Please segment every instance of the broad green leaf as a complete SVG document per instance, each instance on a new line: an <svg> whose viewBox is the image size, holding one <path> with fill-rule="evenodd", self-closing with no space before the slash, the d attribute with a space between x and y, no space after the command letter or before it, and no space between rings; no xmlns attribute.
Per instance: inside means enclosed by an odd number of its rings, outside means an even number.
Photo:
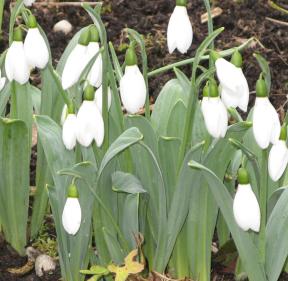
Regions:
<svg viewBox="0 0 288 281"><path fill-rule="evenodd" d="M112 174L113 191L119 192L123 192L132 194L145 193L147 192L143 187L139 179L133 175L128 173L125 173L120 171L116 171L116 172Z"/></svg>
<svg viewBox="0 0 288 281"><path fill-rule="evenodd" d="M40 114L41 102L41 92L37 87L30 85L29 89L30 95L31 93L32 102L35 114Z"/></svg>
<svg viewBox="0 0 288 281"><path fill-rule="evenodd" d="M11 83L7 83L0 93L0 116L5 117L6 115L6 107L8 103L11 93Z"/></svg>
<svg viewBox="0 0 288 281"><path fill-rule="evenodd" d="M17 252L21 255L25 255L26 237L26 231L28 215L29 187L30 148L27 128L24 122L20 120L0 119L0 193L0 219L3 231L6 239Z"/></svg>
<svg viewBox="0 0 288 281"><path fill-rule="evenodd" d="M194 161L190 161L189 166L195 170L201 171L201 173L205 178L209 185L210 190L214 197L225 219L230 230L244 267L248 275L250 281L262 281L267 280L265 274L264 267L259 262L259 254L257 248L251 240L248 233L241 230L236 223L233 214L233 204L231 196L224 185L218 177L210 170L204 166Z"/></svg>

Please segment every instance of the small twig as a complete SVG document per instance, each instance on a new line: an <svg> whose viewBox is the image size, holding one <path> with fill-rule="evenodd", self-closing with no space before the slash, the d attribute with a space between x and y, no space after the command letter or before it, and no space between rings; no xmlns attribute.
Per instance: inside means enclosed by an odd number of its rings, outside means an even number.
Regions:
<svg viewBox="0 0 288 281"><path fill-rule="evenodd" d="M268 5L272 7L272 8L284 13L288 14L288 10L287 10L284 8L278 5L272 1L269 0L268 3Z"/></svg>
<svg viewBox="0 0 288 281"><path fill-rule="evenodd" d="M220 7L216 7L211 10L211 14L212 18L215 18L221 15L223 11ZM202 24L208 22L208 14L207 12L201 15L201 22Z"/></svg>
<svg viewBox="0 0 288 281"><path fill-rule="evenodd" d="M269 17L265 17L265 19L274 23L279 24L284 26L288 26L288 22L286 22L275 19Z"/></svg>

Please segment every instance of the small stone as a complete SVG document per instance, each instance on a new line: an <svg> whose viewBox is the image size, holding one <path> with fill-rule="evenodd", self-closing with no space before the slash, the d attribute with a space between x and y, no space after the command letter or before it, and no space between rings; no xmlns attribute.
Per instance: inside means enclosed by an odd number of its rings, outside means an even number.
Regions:
<svg viewBox="0 0 288 281"><path fill-rule="evenodd" d="M30 246L28 247L27 247L25 251L28 258L28 260L30 260L34 262L35 262L36 258L41 254L40 251Z"/></svg>
<svg viewBox="0 0 288 281"><path fill-rule="evenodd" d="M65 20L62 20L58 22L54 25L53 30L55 32L62 32L66 35L70 33L72 31L73 27L69 21Z"/></svg>
<svg viewBox="0 0 288 281"><path fill-rule="evenodd" d="M39 277L41 277L45 274L43 273L54 271L56 267L56 264L52 257L48 256L49 255L42 254L37 257L35 263L35 269L36 275Z"/></svg>

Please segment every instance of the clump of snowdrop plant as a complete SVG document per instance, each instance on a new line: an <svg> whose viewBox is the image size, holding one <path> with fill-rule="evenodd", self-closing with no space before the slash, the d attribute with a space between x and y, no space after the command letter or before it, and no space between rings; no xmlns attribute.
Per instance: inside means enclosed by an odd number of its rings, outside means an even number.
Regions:
<svg viewBox="0 0 288 281"><path fill-rule="evenodd" d="M248 171L244 168L240 168L238 171L238 185L236 193L233 204L233 211L235 219L238 225L242 230L247 231L250 229L256 232L259 232L260 226L260 210L258 202L256 197L252 189L250 184Z"/></svg>
<svg viewBox="0 0 288 281"><path fill-rule="evenodd" d="M79 201L79 194L77 188L75 184L71 184L68 189L68 193L65 205L63 210L62 217L62 223L65 230L68 234L72 235L76 235L79 229L80 228L82 215L81 208Z"/></svg>
<svg viewBox="0 0 288 281"><path fill-rule="evenodd" d="M253 122L253 131L255 139L260 148L267 149L270 143L274 144L278 141L280 134L281 127L278 115L275 109L269 100L268 96L267 87L265 81L261 75L257 82L256 87L256 97L252 120Z"/></svg>
<svg viewBox="0 0 288 281"><path fill-rule="evenodd" d="M134 48L133 46L130 46L126 52L125 61L126 66L125 67L125 73L121 79L120 84L120 93L122 102L124 107L128 113L132 114L136 113L144 106L146 98L147 91L144 78L138 67L137 63L137 59Z"/></svg>
<svg viewBox="0 0 288 281"><path fill-rule="evenodd" d="M203 90L203 96L201 104L201 108L207 130L212 137L217 138L225 137L228 125L228 114L226 109L222 101L219 96L218 89L215 79L210 79L207 83Z"/></svg>
<svg viewBox="0 0 288 281"><path fill-rule="evenodd" d="M172 53L176 49L183 54L187 52L192 43L193 38L193 34L192 25L189 19L186 6L187 6L187 0L176 0L176 5L168 23L167 36L167 40L169 53Z"/></svg>

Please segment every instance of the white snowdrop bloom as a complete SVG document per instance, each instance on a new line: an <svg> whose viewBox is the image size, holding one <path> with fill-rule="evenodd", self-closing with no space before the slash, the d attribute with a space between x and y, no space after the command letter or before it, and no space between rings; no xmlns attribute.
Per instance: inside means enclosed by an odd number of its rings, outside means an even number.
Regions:
<svg viewBox="0 0 288 281"><path fill-rule="evenodd" d="M87 147L91 144L94 139L98 147L102 145L104 138L104 124L102 116L94 100L84 100L78 112L77 117L77 141L83 146Z"/></svg>
<svg viewBox="0 0 288 281"><path fill-rule="evenodd" d="M78 82L80 77L88 62L87 57L88 59L87 48L90 38L90 34L89 29L84 31L83 31L79 39L77 44L71 52L68 57L65 64L62 75L62 86L64 90L68 89L74 85Z"/></svg>
<svg viewBox="0 0 288 281"><path fill-rule="evenodd" d="M100 87L102 83L102 58L101 54L99 54L96 59L88 75L87 79L90 84L95 87ZM98 42L90 42L87 49L88 53L88 62L98 53L100 49L99 44Z"/></svg>
<svg viewBox="0 0 288 281"><path fill-rule="evenodd" d="M266 149L269 145L269 143L275 144L279 138L281 128L280 123L277 112L270 102L268 97L256 97L255 105L253 112L253 131L255 139L257 143L262 149Z"/></svg>
<svg viewBox="0 0 288 281"><path fill-rule="evenodd" d="M186 5L186 1L178 1L183 3L178 3L181 5L176 5L168 23L167 36L167 41L169 53L171 53L177 48L179 52L183 54L187 52L192 43L193 35L192 25L189 18L187 11Z"/></svg>
<svg viewBox="0 0 288 281"><path fill-rule="evenodd" d="M22 32L20 28L16 28L14 32L14 39L12 43L7 52L5 60L5 70L8 80L11 81L15 80L16 81L20 84L22 85L28 82L30 74L30 71L29 66L27 62L26 57L24 50L24 46L22 40Z"/></svg>
<svg viewBox="0 0 288 281"><path fill-rule="evenodd" d="M102 84L96 91L95 95L94 100L100 112L102 113ZM108 110L110 109L111 105L112 98L111 91L110 87L108 87Z"/></svg>
<svg viewBox="0 0 288 281"><path fill-rule="evenodd" d="M0 91L4 88L6 80L6 78L1 76L1 68L0 71Z"/></svg>
<svg viewBox="0 0 288 281"><path fill-rule="evenodd" d="M269 153L268 164L268 168L269 174L272 180L276 182L280 179L284 172L287 166L288 162L288 150L286 144L286 140L283 140L279 139L272 147Z"/></svg>
<svg viewBox="0 0 288 281"><path fill-rule="evenodd" d="M24 43L24 49L27 61L30 67L33 68L38 67L36 68L44 69L46 66L49 60L49 52L46 44L44 39L41 34L37 26L36 18L32 15L30 15L29 20L29 27Z"/></svg>
<svg viewBox="0 0 288 281"><path fill-rule="evenodd" d="M32 4L37 0L24 0L23 2L25 6L32 6Z"/></svg>
<svg viewBox="0 0 288 281"><path fill-rule="evenodd" d="M260 214L260 208L256 197L253 191L249 182L249 176L247 170L241 167L238 172L238 186L234 200L233 205L233 211L235 220L239 227L245 231L247 231L250 229L256 232L259 232L261 215Z"/></svg>
<svg viewBox="0 0 288 281"><path fill-rule="evenodd" d="M72 184L73 185L70 185L68 193L68 197L65 204L62 215L62 224L66 232L71 235L75 235L78 231L80 227L81 223L81 215L82 217L81 211L81 207L79 201L79 197L78 192L76 186Z"/></svg>
<svg viewBox="0 0 288 281"><path fill-rule="evenodd" d="M62 130L62 139L66 149L71 150L76 146L76 142L77 126L77 119L75 114L70 114L72 113L68 114L64 122Z"/></svg>
<svg viewBox="0 0 288 281"><path fill-rule="evenodd" d="M236 66L233 64L222 58L216 59L215 63L217 76L220 82L221 96L222 100L226 107L231 107L235 108L238 107L242 110L246 112L249 100L249 89L247 81L240 66L242 65L242 59L241 54L237 51L235 51L232 58L232 61L235 61Z"/></svg>

